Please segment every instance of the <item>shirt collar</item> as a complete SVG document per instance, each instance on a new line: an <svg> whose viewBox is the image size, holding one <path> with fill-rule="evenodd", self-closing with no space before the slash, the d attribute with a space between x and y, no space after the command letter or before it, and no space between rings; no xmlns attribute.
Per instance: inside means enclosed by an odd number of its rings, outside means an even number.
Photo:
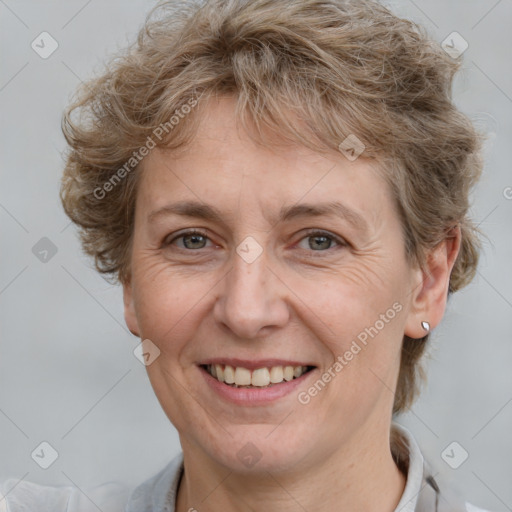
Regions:
<svg viewBox="0 0 512 512"><path fill-rule="evenodd" d="M410 432L404 427L396 423L392 423L390 444L393 457L398 466L407 475L406 485L401 498L394 512L433 512L437 510L438 489L435 481L430 473L430 469L425 461L418 445Z"/></svg>

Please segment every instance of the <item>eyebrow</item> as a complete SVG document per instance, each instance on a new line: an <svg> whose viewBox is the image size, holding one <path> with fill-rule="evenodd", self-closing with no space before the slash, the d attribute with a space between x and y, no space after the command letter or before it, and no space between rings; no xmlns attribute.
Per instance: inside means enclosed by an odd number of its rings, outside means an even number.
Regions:
<svg viewBox="0 0 512 512"><path fill-rule="evenodd" d="M342 218L349 222L353 227L362 232L366 233L368 230L368 225L365 219L359 213L340 202L319 203L321 204L304 203L288 206L283 206L280 210L276 222L284 222L299 218L304 218L324 216L332 216ZM200 202L192 201L181 201L164 206L151 212L147 217L148 222L152 222L161 216L174 215L190 217L224 223L221 212L215 207Z"/></svg>

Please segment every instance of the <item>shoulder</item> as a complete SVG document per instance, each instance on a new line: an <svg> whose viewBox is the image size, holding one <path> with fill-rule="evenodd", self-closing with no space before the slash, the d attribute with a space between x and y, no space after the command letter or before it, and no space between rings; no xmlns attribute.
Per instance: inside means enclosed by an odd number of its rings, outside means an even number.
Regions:
<svg viewBox="0 0 512 512"><path fill-rule="evenodd" d="M130 490L125 486L118 483L108 483L92 488L83 490L70 486L46 486L27 481L14 479L9 479L0 483L0 512L59 512L97 512L99 508L103 512L123 512L127 501Z"/></svg>
<svg viewBox="0 0 512 512"><path fill-rule="evenodd" d="M466 502L465 504L467 512L490 512L489 510L480 508L470 504Z"/></svg>
<svg viewBox="0 0 512 512"><path fill-rule="evenodd" d="M487 509L480 508L466 501L446 483L438 477L436 477L436 483L438 484L439 490L438 512L492 512Z"/></svg>
<svg viewBox="0 0 512 512"><path fill-rule="evenodd" d="M134 489L116 482L109 482L93 488L81 489L71 486L46 486L23 480L11 479L0 482L0 512L99 512L152 512L164 510L173 512L177 490L183 469L183 457L181 453L161 471Z"/></svg>
<svg viewBox="0 0 512 512"><path fill-rule="evenodd" d="M134 489L129 498L128 503L126 508L126 512L154 512L159 511L174 512L177 492L183 469L183 454L179 453L168 465L155 475Z"/></svg>

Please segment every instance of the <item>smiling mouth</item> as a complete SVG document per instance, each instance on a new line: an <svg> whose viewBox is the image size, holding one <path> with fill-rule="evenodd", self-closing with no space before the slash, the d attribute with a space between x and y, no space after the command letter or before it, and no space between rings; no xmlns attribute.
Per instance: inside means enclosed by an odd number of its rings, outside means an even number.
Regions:
<svg viewBox="0 0 512 512"><path fill-rule="evenodd" d="M315 368L314 366L276 366L259 368L252 370L242 367L234 367L229 365L215 364L199 365L214 378L218 381L233 388L251 388L256 389L267 388L296 379L307 373Z"/></svg>

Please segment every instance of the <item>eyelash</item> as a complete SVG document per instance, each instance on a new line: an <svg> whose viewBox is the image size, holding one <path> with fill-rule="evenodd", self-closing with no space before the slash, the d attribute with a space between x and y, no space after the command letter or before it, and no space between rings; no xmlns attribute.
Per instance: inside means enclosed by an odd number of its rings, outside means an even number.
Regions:
<svg viewBox="0 0 512 512"><path fill-rule="evenodd" d="M306 234L297 243L307 238L320 237L325 237L330 239L336 243L340 247L345 247L349 244L342 239L329 232L315 229L306 230ZM175 241L183 238L189 236L199 235L211 241L206 233L197 229L191 229L180 234L169 241L165 238L163 245L166 246L172 245ZM329 247L328 249L316 251L310 250L314 253L328 252L336 247ZM188 249L179 247L178 249L189 252L197 252L201 249Z"/></svg>

